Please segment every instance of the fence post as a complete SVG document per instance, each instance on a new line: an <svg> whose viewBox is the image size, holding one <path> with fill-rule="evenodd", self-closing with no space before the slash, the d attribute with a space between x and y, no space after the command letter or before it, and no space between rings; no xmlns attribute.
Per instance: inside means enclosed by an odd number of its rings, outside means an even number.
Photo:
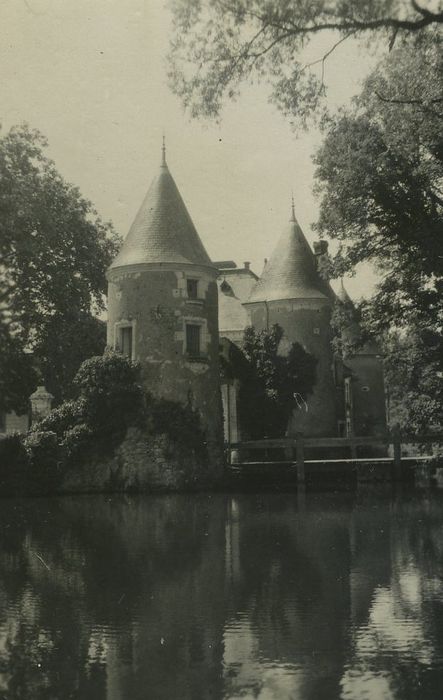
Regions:
<svg viewBox="0 0 443 700"><path fill-rule="evenodd" d="M351 460L352 458L353 460L357 458L357 449L354 438L355 437L353 431L350 436Z"/></svg>
<svg viewBox="0 0 443 700"><path fill-rule="evenodd" d="M394 469L394 476L395 480L401 480L402 476L401 459L401 439L399 427L395 426L392 432L393 447Z"/></svg>
<svg viewBox="0 0 443 700"><path fill-rule="evenodd" d="M285 460L288 461L293 461L293 441L286 440L284 448L284 452Z"/></svg>
<svg viewBox="0 0 443 700"><path fill-rule="evenodd" d="M296 454L297 476L297 480L298 484L304 484L305 480L304 450L304 442L303 433L297 433L296 438Z"/></svg>

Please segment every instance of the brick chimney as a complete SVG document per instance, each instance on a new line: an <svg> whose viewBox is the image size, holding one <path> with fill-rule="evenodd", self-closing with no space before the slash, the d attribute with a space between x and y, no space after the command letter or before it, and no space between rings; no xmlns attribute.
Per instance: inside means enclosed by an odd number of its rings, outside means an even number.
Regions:
<svg viewBox="0 0 443 700"><path fill-rule="evenodd" d="M315 255L318 256L329 253L328 252L328 242L324 240L318 240L320 241L315 241L313 244Z"/></svg>

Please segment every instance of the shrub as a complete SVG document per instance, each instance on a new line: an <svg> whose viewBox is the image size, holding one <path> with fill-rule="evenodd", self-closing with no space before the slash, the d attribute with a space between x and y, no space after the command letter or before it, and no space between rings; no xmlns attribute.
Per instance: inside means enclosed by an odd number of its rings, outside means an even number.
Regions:
<svg viewBox="0 0 443 700"><path fill-rule="evenodd" d="M60 466L60 461L61 455L56 433L52 431L42 431L30 431L24 440L24 444L29 456L28 471L28 484L31 490L35 492L50 492L56 488L60 482L62 474Z"/></svg>
<svg viewBox="0 0 443 700"><path fill-rule="evenodd" d="M85 424L78 424L65 431L61 442L61 446L64 450L64 454L67 462L72 462L75 460L82 462L84 457L90 454L93 450L95 442L94 432Z"/></svg>
<svg viewBox="0 0 443 700"><path fill-rule="evenodd" d="M0 494L16 494L21 492L25 487L27 470L29 465L29 456L23 444L22 437L18 434L13 434L7 436L0 440Z"/></svg>
<svg viewBox="0 0 443 700"><path fill-rule="evenodd" d="M149 431L155 434L166 434L170 440L177 444L192 450L202 458L206 458L206 443L205 434L202 428L199 414L193 410L191 406L184 406L180 403L164 399L155 398L148 394L146 399L147 426Z"/></svg>
<svg viewBox="0 0 443 700"><path fill-rule="evenodd" d="M60 466L80 466L89 460L112 453L115 448L124 438L128 427L135 425L142 427L144 420L144 396L139 381L139 366L127 358L114 352L108 352L104 356L90 358L82 364L74 380L76 388L80 395L75 399L64 402L33 427L25 441L29 456L36 474L46 468L48 479L53 483L60 475Z"/></svg>
<svg viewBox="0 0 443 700"><path fill-rule="evenodd" d="M139 366L124 356L113 352L107 352L104 356L91 358L83 363L78 372L74 381L79 390L84 401L84 421L94 430L110 436L114 444L125 435L127 427L134 425L141 425L144 414L144 404L143 391L139 381Z"/></svg>
<svg viewBox="0 0 443 700"><path fill-rule="evenodd" d="M58 444L56 432L45 430L41 430L39 431L30 431L24 439L24 445L30 458L32 464L37 464L41 462L57 462L58 456Z"/></svg>
<svg viewBox="0 0 443 700"><path fill-rule="evenodd" d="M32 493L51 492L59 487L65 468L81 468L96 459L100 459L112 453L124 438L129 427L137 427L149 434L166 434L170 442L193 451L200 461L207 460L205 434L202 429L199 414L189 406L183 406L176 402L145 395L139 382L139 366L123 356L115 353L108 353L101 357L94 357L84 362L75 378L75 383L80 394L78 398L63 403L33 427L22 442L18 436L4 444L0 443L0 464L5 463L5 474L8 479L12 479L11 474L17 475L17 484L27 485L27 490Z"/></svg>
<svg viewBox="0 0 443 700"><path fill-rule="evenodd" d="M77 399L67 401L51 411L48 415L32 427L31 432L49 431L54 432L60 439L65 432L74 426L81 423L84 419L86 411L86 403L85 398L81 397Z"/></svg>
<svg viewBox="0 0 443 700"><path fill-rule="evenodd" d="M241 380L238 404L240 423L251 438L280 437L286 433L289 419L293 411L300 407L299 400L305 401L308 395L312 393L316 380L316 370L317 360L298 343L288 343L287 351L283 351L282 342L284 334L280 326L276 324L268 331L257 331L253 326L245 329L243 341L243 354L247 361L240 363L234 358L236 365L233 369Z"/></svg>

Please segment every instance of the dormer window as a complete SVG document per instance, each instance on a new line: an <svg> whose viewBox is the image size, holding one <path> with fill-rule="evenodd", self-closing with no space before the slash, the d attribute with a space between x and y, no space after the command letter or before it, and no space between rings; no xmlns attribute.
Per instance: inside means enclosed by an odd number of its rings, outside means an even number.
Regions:
<svg viewBox="0 0 443 700"><path fill-rule="evenodd" d="M198 299L198 280L189 278L186 280L187 284L187 297L190 299Z"/></svg>

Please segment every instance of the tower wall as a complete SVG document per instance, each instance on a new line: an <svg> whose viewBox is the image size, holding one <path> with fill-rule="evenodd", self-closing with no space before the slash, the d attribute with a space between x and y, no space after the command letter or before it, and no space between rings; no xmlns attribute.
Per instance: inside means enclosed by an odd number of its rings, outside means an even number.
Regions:
<svg viewBox="0 0 443 700"><path fill-rule="evenodd" d="M121 342L121 329L132 327L132 359L140 363L144 388L155 396L191 405L200 413L202 424L206 430L211 460L210 468L216 469L222 464L222 416L219 371L218 305L216 275L207 269L189 265L180 270L168 268L168 264L159 266L138 266L109 270L108 275L108 346L118 349ZM186 345L186 323L199 327L201 353L199 357L191 356ZM197 298L188 298L187 279L198 280Z"/></svg>
<svg viewBox="0 0 443 700"><path fill-rule="evenodd" d="M300 343L306 351L314 355L318 362L316 370L317 379L313 392L307 399L307 413L304 409L295 411L289 425L289 433L302 432L308 436L337 436L337 430L336 389L333 370L334 365L331 344L331 329L330 325L331 309L329 299L304 299L261 302L247 304L252 325L259 330L269 329L273 324L279 324L284 331L283 346L282 351L289 351L289 345L295 342Z"/></svg>

